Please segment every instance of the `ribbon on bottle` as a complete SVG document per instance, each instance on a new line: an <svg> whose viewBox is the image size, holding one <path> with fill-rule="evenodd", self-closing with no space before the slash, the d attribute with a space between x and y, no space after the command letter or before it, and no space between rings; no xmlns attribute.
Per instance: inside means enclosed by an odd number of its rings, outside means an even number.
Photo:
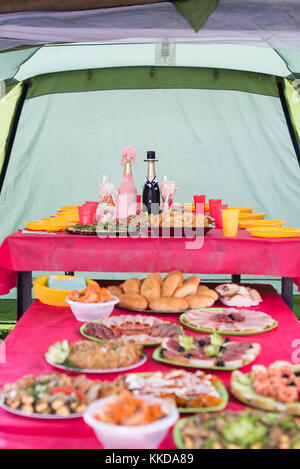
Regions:
<svg viewBox="0 0 300 469"><path fill-rule="evenodd" d="M122 155L121 166L125 166L127 162L130 162L132 166L136 164L136 151L133 146L125 146L122 151Z"/></svg>

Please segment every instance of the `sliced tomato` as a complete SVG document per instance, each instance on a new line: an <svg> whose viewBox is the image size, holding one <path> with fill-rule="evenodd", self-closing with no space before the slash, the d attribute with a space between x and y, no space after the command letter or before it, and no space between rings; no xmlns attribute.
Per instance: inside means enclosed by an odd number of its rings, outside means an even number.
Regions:
<svg viewBox="0 0 300 469"><path fill-rule="evenodd" d="M51 395L61 392L68 395L75 393L77 398L81 401L84 401L85 399L85 395L81 392L75 389L74 387L70 386L58 386L51 388L50 393Z"/></svg>

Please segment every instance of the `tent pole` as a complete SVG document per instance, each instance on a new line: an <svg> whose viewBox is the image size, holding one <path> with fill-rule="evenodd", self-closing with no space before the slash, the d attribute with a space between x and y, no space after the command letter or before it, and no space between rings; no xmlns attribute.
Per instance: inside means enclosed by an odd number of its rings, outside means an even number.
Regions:
<svg viewBox="0 0 300 469"><path fill-rule="evenodd" d="M293 278L289 277L282 277L282 286L281 295L283 299L287 305L292 311L293 309Z"/></svg>
<svg viewBox="0 0 300 469"><path fill-rule="evenodd" d="M32 302L32 271L19 271L17 274L17 320L19 320L30 306Z"/></svg>

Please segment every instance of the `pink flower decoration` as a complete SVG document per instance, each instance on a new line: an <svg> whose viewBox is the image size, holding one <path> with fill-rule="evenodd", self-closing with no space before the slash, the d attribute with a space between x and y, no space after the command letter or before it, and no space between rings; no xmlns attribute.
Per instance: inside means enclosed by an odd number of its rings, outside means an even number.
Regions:
<svg viewBox="0 0 300 469"><path fill-rule="evenodd" d="M122 151L122 155L121 166L125 166L125 165L129 160L133 166L134 165L136 164L136 152L133 146L125 146Z"/></svg>

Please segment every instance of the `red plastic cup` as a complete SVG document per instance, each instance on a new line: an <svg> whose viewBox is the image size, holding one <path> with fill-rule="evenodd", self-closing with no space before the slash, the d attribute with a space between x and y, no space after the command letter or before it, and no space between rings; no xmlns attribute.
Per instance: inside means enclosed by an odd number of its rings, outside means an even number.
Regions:
<svg viewBox="0 0 300 469"><path fill-rule="evenodd" d="M205 210L205 195L195 195L193 196L194 202L194 210L196 214L200 213L204 214Z"/></svg>
<svg viewBox="0 0 300 469"><path fill-rule="evenodd" d="M97 208L94 209L94 207L84 205L78 207L79 219L80 224L83 225L88 225L94 223L96 211Z"/></svg>
<svg viewBox="0 0 300 469"><path fill-rule="evenodd" d="M141 211L141 195L137 195L137 211Z"/></svg>
<svg viewBox="0 0 300 469"><path fill-rule="evenodd" d="M213 210L214 212L215 224L217 228L221 228L223 227L222 216L222 209L228 209L228 205L224 205L218 204L214 206Z"/></svg>
<svg viewBox="0 0 300 469"><path fill-rule="evenodd" d="M213 207L216 205L220 205L222 203L222 199L209 199L209 208L210 216L214 217L214 212L213 214L214 210Z"/></svg>

